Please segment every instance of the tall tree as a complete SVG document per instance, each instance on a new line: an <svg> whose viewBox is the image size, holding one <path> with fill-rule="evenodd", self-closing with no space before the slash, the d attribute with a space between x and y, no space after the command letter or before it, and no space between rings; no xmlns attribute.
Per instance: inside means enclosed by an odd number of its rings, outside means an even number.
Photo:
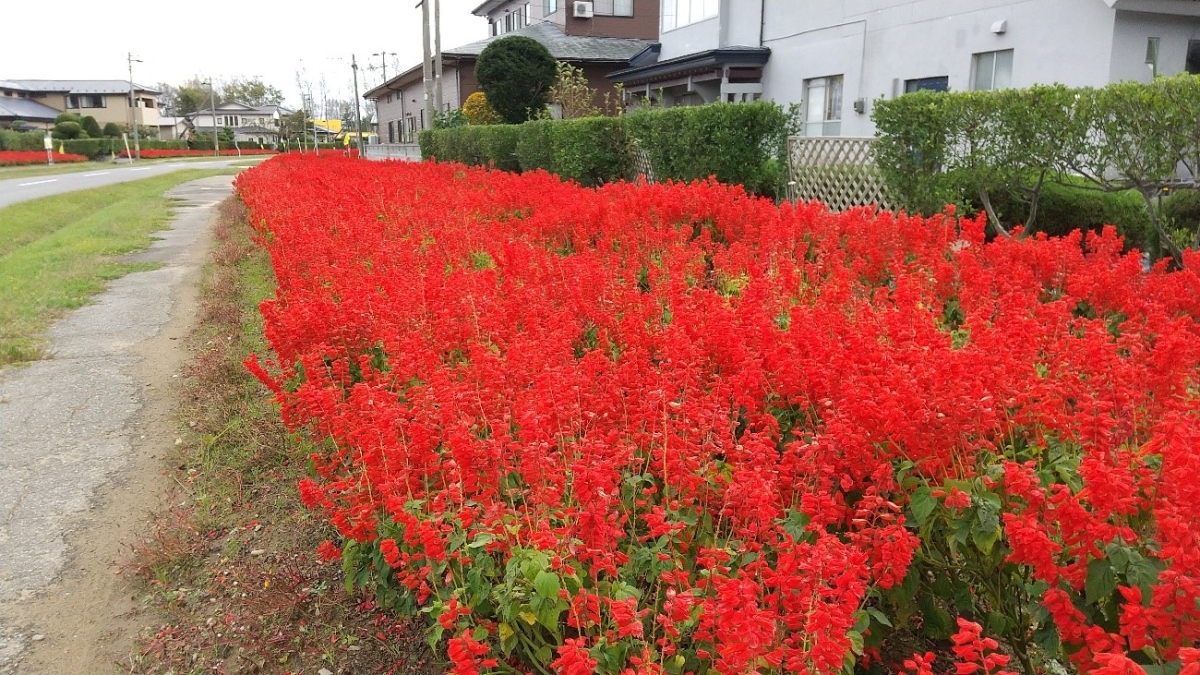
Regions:
<svg viewBox="0 0 1200 675"><path fill-rule="evenodd" d="M266 84L260 78L235 78L223 85L221 98L226 101L235 101L252 106L277 105L281 104L285 98L283 93L279 88Z"/></svg>

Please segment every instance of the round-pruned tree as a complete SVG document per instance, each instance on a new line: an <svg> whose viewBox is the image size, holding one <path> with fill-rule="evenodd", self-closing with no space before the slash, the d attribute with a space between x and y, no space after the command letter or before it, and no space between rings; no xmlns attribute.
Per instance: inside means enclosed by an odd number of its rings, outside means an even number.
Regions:
<svg viewBox="0 0 1200 675"><path fill-rule="evenodd" d="M498 124L502 121L500 117L488 102L485 94L481 91L477 91L466 97L462 109L470 125L485 125Z"/></svg>
<svg viewBox="0 0 1200 675"><path fill-rule="evenodd" d="M488 102L505 123L518 124L535 117L547 104L550 89L557 77L556 60L542 44L530 38L522 36L510 36L493 42L484 49L478 58L475 70L476 78Z"/></svg>
<svg viewBox="0 0 1200 675"><path fill-rule="evenodd" d="M103 128L102 132L104 137L116 138L120 136L122 132L120 126L113 122L107 122Z"/></svg>
<svg viewBox="0 0 1200 675"><path fill-rule="evenodd" d="M96 119L91 116L84 116L81 121L81 125L84 132L91 138L99 138L103 135L102 130Z"/></svg>

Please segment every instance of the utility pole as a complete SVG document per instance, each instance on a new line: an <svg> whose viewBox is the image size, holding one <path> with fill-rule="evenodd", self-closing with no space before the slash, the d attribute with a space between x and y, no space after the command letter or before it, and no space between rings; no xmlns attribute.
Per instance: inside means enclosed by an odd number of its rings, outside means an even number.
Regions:
<svg viewBox="0 0 1200 675"><path fill-rule="evenodd" d="M358 68L354 54L352 54L352 68L354 77L355 106L357 133L357 144L360 158L364 158L364 153L362 127L361 111L358 81Z"/></svg>
<svg viewBox="0 0 1200 675"><path fill-rule="evenodd" d="M128 53L129 87L130 85L130 103L132 118L132 125L134 140L134 152L136 159L140 159L140 145L138 129L138 118L137 102L134 83L132 77L132 63L137 62L141 63L142 61L137 59L133 59L132 53Z"/></svg>
<svg viewBox="0 0 1200 675"><path fill-rule="evenodd" d="M443 70L440 29L440 0L434 0L434 28L435 44L434 71L435 77L435 105L436 109L439 114L443 111Z"/></svg>
<svg viewBox="0 0 1200 675"><path fill-rule="evenodd" d="M423 128L431 128L433 124L433 106L434 102L433 87L432 59L430 41L430 15L428 0L421 0L420 5L422 9L423 31L423 49L424 53L423 64L423 79L425 100L424 105L425 118Z"/></svg>
<svg viewBox="0 0 1200 675"><path fill-rule="evenodd" d="M215 105L215 88L212 81L201 82L201 84L209 86L210 90L210 96L212 121L214 150L214 156L219 158L219 150L217 130L217 119Z"/></svg>

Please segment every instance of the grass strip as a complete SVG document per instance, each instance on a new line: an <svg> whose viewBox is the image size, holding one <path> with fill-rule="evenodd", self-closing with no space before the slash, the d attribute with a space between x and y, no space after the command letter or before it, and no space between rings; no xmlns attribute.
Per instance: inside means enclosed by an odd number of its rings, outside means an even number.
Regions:
<svg viewBox="0 0 1200 675"><path fill-rule="evenodd" d="M251 672L266 675L327 670L348 673L409 673L431 675L445 671L444 662L427 649L421 623L382 614L371 600L345 591L339 563L320 560L315 549L333 531L322 517L301 505L295 485L310 471L306 456L316 448L306 439L288 434L268 390L241 365L249 353L268 354L258 305L274 292L275 282L267 253L253 242L242 204L233 198L222 205L214 233L216 243L202 283L197 327L187 342L193 358L187 367L180 408L181 442L169 462L177 490L155 516L151 530L134 539L124 565L145 582L144 601L165 620L144 634L126 666L129 673L149 675Z"/></svg>
<svg viewBox="0 0 1200 675"><path fill-rule="evenodd" d="M148 267L119 260L117 256L149 247L152 233L169 225L173 202L163 194L172 187L198 178L232 173L226 169L180 171L136 181L27 201L0 209L0 366L35 360L43 355L45 330L66 312L81 306L104 288L106 282Z"/></svg>

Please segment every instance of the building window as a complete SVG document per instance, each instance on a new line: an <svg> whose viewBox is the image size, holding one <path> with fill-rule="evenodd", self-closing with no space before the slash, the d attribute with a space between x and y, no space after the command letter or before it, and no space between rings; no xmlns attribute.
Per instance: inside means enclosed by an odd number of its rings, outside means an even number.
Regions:
<svg viewBox="0 0 1200 675"><path fill-rule="evenodd" d="M237 116L223 116L220 123L224 126L233 127L238 126L238 120Z"/></svg>
<svg viewBox="0 0 1200 675"><path fill-rule="evenodd" d="M978 53L973 56L974 62L972 85L973 90L980 91L1004 89L1012 86L1013 49L998 51Z"/></svg>
<svg viewBox="0 0 1200 675"><path fill-rule="evenodd" d="M717 16L719 11L719 0L662 0L661 11L662 30L665 31L684 26Z"/></svg>
<svg viewBox="0 0 1200 675"><path fill-rule="evenodd" d="M67 108L73 109L84 108L105 108L106 104L105 97L98 95L71 95L67 97Z"/></svg>
<svg viewBox="0 0 1200 675"><path fill-rule="evenodd" d="M1194 74L1200 74L1200 40L1190 40L1188 44L1188 48L1185 68L1187 73Z"/></svg>
<svg viewBox="0 0 1200 675"><path fill-rule="evenodd" d="M810 79L805 84L806 97L804 106L805 114L804 132L806 136L840 136L841 115L843 92L843 75L827 77Z"/></svg>
<svg viewBox="0 0 1200 675"><path fill-rule="evenodd" d="M558 0L545 0L545 16L548 17L554 14L558 11Z"/></svg>
<svg viewBox="0 0 1200 675"><path fill-rule="evenodd" d="M948 76L934 77L905 80L905 93L911 93L919 91L927 91L944 92L948 90Z"/></svg>
<svg viewBox="0 0 1200 675"><path fill-rule="evenodd" d="M524 5L523 9L524 25L526 26L530 25L531 21L531 3L527 2Z"/></svg>
<svg viewBox="0 0 1200 675"><path fill-rule="evenodd" d="M395 143L395 122L389 120L387 130L388 128L388 143Z"/></svg>
<svg viewBox="0 0 1200 675"><path fill-rule="evenodd" d="M594 0L594 14L600 16L608 16L633 17L633 0Z"/></svg>

